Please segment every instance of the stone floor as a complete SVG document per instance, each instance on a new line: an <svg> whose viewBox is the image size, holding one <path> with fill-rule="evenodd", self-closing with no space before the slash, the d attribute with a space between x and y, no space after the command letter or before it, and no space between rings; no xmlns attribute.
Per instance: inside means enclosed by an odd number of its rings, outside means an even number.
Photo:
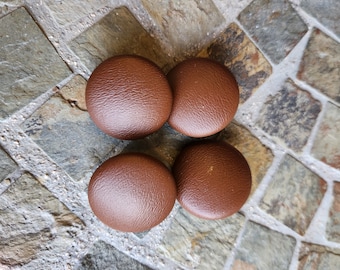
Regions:
<svg viewBox="0 0 340 270"><path fill-rule="evenodd" d="M323 270L340 269L340 0L234 0L180 1L68 0L0 0L0 269L269 269L288 269ZM166 124L159 132L139 141L122 141L103 134L90 120L84 100L86 81L95 67L108 57L125 53L142 55L154 61L166 72L183 59L194 56L208 57L226 65L234 74L240 86L240 105L233 123L214 137L218 140L228 141L241 151L249 162L253 176L252 195L240 212L224 220L206 221L191 216L176 203L171 215L161 224L149 231L137 234L114 231L100 223L90 210L87 199L87 185L94 169L109 157L131 149L152 153L171 166L182 145L190 139L172 130Z"/></svg>

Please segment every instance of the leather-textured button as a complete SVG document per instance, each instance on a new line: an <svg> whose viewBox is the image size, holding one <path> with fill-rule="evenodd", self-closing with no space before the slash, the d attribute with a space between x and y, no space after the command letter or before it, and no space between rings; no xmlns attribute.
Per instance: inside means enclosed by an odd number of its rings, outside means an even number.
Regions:
<svg viewBox="0 0 340 270"><path fill-rule="evenodd" d="M172 105L172 93L165 74L152 62L142 57L129 55L122 55L113 57L101 63L93 72L88 81L86 89L86 104L90 115L95 124L104 132L114 137L121 139L137 139L148 135L158 130L167 120L170 114Z"/></svg>
<svg viewBox="0 0 340 270"><path fill-rule="evenodd" d="M164 220L172 210L176 199L176 188L174 179L170 171L159 161L147 155L138 153L129 153L113 157L104 162L94 173L89 183L88 190L89 203L95 215L104 223L114 229L126 232L139 232L147 230L158 224Z"/></svg>
<svg viewBox="0 0 340 270"><path fill-rule="evenodd" d="M193 58L181 62L170 71L167 76L173 92L173 105L171 114L168 121L171 127L180 132L188 136L195 137L204 137L212 135L220 131L228 125L235 115L239 102L239 91L237 83L232 73L224 66L212 60L203 58Z"/></svg>
<svg viewBox="0 0 340 270"><path fill-rule="evenodd" d="M250 193L252 180L251 179L251 172L247 162L243 155L234 147L223 142L204 141L191 144L185 147L176 159L173 169L174 176L177 184L178 200L181 205L189 212L201 218L208 219L219 219L228 217L238 211L246 201Z"/></svg>

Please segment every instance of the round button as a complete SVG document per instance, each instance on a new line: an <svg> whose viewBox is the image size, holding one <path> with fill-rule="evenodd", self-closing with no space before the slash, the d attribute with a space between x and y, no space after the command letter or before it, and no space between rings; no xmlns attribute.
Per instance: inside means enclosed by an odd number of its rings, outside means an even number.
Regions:
<svg viewBox="0 0 340 270"><path fill-rule="evenodd" d="M172 93L166 77L162 71L155 64L148 60L139 56L125 55L112 57L100 64L93 72L88 81L86 89L86 104L90 115L95 124L104 132L114 137L121 139L137 139L148 135L156 131L166 122L170 114L172 105Z"/></svg>
<svg viewBox="0 0 340 270"><path fill-rule="evenodd" d="M172 210L176 199L176 186L171 172L159 161L145 154L134 153L130 153L113 157L104 162L94 173L89 183L88 190L89 203L95 215L105 224L114 229L126 232L139 232L147 230L155 226L164 220Z"/></svg>
<svg viewBox="0 0 340 270"><path fill-rule="evenodd" d="M251 179L251 172L246 160L240 152L231 145L221 142L204 141L192 144L184 148L177 158L173 167L173 171L177 186L178 197L177 198L182 207L194 215L206 219L221 219L230 216L239 210L246 201L250 193L252 180Z"/></svg>
<svg viewBox="0 0 340 270"><path fill-rule="evenodd" d="M173 106L171 114L168 121L171 127L180 132L188 136L195 137L204 137L212 135L220 131L227 126L234 116L238 107L239 101L239 91L237 83L231 72L224 66L212 60L203 58L194 58L183 61L172 69L167 76L173 92Z"/></svg>

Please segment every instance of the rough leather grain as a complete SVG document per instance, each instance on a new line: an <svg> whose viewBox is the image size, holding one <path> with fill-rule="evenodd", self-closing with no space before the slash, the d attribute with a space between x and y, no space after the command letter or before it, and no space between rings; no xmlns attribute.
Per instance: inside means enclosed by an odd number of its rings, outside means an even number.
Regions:
<svg viewBox="0 0 340 270"><path fill-rule="evenodd" d="M104 223L114 229L126 232L139 232L147 230L158 224L166 218L173 208L176 198L176 188L173 176L169 170L159 161L144 154L130 153L120 155L112 158L106 161L96 170L91 179L89 184L88 191L89 203L95 215Z"/></svg>
<svg viewBox="0 0 340 270"><path fill-rule="evenodd" d="M123 55L110 58L99 65L93 72L88 81L86 89L86 103L90 116L97 126L106 133L114 137L121 139L135 139L143 137L152 133L159 129L167 120L170 114L172 105L172 93L170 87L166 78L162 71L153 63L146 59L138 56Z"/></svg>
<svg viewBox="0 0 340 270"><path fill-rule="evenodd" d="M224 66L210 59L198 58L193 58L184 61L177 65L168 73L167 77L173 92L173 106L171 114L168 121L171 126L178 131L188 136L195 137L203 137L212 135L220 131L227 126L234 116L238 107L239 101L239 91L237 83L231 72Z"/></svg>
<svg viewBox="0 0 340 270"><path fill-rule="evenodd" d="M196 216L206 219L219 219L227 217L238 211L246 201L250 193L252 180L251 179L251 172L246 160L240 152L230 145L225 143L219 142L205 141L192 144L184 148L176 160L173 168L173 172L176 182L178 195L177 199L184 209Z"/></svg>

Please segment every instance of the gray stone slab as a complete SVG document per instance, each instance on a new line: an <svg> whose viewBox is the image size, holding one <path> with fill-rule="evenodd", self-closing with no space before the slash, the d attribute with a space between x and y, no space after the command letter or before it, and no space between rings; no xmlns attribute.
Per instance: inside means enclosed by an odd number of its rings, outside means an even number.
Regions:
<svg viewBox="0 0 340 270"><path fill-rule="evenodd" d="M159 26L170 42L177 56L186 56L191 55L207 43L212 35L224 21L224 17L223 16L216 7L213 1L207 0L209 1L190 0L184 1L174 0L158 1L142 0L142 3Z"/></svg>
<svg viewBox="0 0 340 270"><path fill-rule="evenodd" d="M34 21L25 8L20 8L0 19L0 79L1 83L0 94L0 119L5 118L17 110L26 105L35 98L46 91L71 74L70 70L57 53L54 48Z"/></svg>
<svg viewBox="0 0 340 270"><path fill-rule="evenodd" d="M246 225L245 231L239 247L237 249L234 264L233 262L232 270L245 269L254 270L252 269L271 270L288 270L295 247L295 239L252 222L248 222Z"/></svg>
<svg viewBox="0 0 340 270"><path fill-rule="evenodd" d="M151 37L126 7L121 7L116 9L115 9L98 22L93 25L74 39L70 41L69 45L89 70L92 71L103 61L112 56L122 54L133 54L140 55L149 59L165 70L169 69L168 65L171 61L163 52L156 40Z"/></svg>
<svg viewBox="0 0 340 270"><path fill-rule="evenodd" d="M307 27L288 1L276 0L254 0L248 7L241 12L238 18L240 22L246 29L259 46L270 58L276 64L280 63L290 52L307 31Z"/></svg>
<svg viewBox="0 0 340 270"><path fill-rule="evenodd" d="M313 98L309 93L300 89L289 79L281 86L281 90L276 94L274 96L270 95L265 102L262 108L256 124L271 136L279 143L283 143L288 147L296 151L301 151L305 145L315 124L317 118L321 110L321 103Z"/></svg>
<svg viewBox="0 0 340 270"><path fill-rule="evenodd" d="M339 25L340 17L340 1L336 0L301 0L300 6L308 13L314 17L327 27L332 31L339 36L340 36L340 23Z"/></svg>
<svg viewBox="0 0 340 270"><path fill-rule="evenodd" d="M252 183L251 194L253 194L261 182L273 160L274 156L270 149L263 145L259 139L254 136L244 127L236 123L232 122L218 135L218 140L227 142L232 145L240 151L246 159L249 165L251 171L252 177Z"/></svg>
<svg viewBox="0 0 340 270"><path fill-rule="evenodd" d="M120 141L105 134L97 128L90 118L88 112L79 108L80 104L84 104L84 93L86 84L86 80L76 77L60 90L60 94L55 95L23 123L22 127L26 134L32 138L42 149L72 177L76 180L84 179L84 177L88 177L107 157L111 151L114 151L115 147ZM69 92L73 92L73 96L69 96ZM68 97L66 101L62 96Z"/></svg>
<svg viewBox="0 0 340 270"><path fill-rule="evenodd" d="M287 226L294 230L299 234L304 235L319 206L327 188L326 182L292 157L287 155L284 158L273 177L272 182L270 183L262 200L259 206L269 214L281 221Z"/></svg>
<svg viewBox="0 0 340 270"><path fill-rule="evenodd" d="M175 216L169 229L166 231L165 236L159 248L161 253L167 257L183 265L192 269L223 269L227 259L230 255L239 232L243 226L245 219L241 214L236 214L226 219L213 221L200 219L191 215L181 208Z"/></svg>
<svg viewBox="0 0 340 270"><path fill-rule="evenodd" d="M102 241L97 241L90 250L81 260L81 262L77 270L104 270L102 269L119 270L123 269L126 270L146 270L150 268L133 259L125 254L121 252L114 247Z"/></svg>
<svg viewBox="0 0 340 270"><path fill-rule="evenodd" d="M46 0L42 2L49 8L53 17L54 17L58 24L64 26L77 21L83 17L90 14L103 7L107 4L107 0L95 0L97 1L90 0L83 0L79 1L75 0L69 1L64 1Z"/></svg>
<svg viewBox="0 0 340 270"><path fill-rule="evenodd" d="M141 152L152 156L160 160L170 169L174 163L177 156L180 152L183 146L189 142L197 140L186 136L174 130L166 123L161 129L150 135L144 138L130 141L128 145L124 148L123 152Z"/></svg>
<svg viewBox="0 0 340 270"><path fill-rule="evenodd" d="M318 29L314 29L306 48L299 67L298 78L304 81L332 99L340 103L340 44L328 36L323 33Z"/></svg>
<svg viewBox="0 0 340 270"><path fill-rule="evenodd" d="M340 114L340 108L329 102L326 107L325 112L315 139L311 152L312 156L331 166L335 168L340 169Z"/></svg>
<svg viewBox="0 0 340 270"><path fill-rule="evenodd" d="M24 174L0 196L0 263L9 266L26 264L37 257L40 252L49 252L55 254L63 254L71 245L74 240L75 232L84 226L83 222L36 180L29 174Z"/></svg>
<svg viewBox="0 0 340 270"><path fill-rule="evenodd" d="M8 175L12 172L17 168L17 165L11 157L0 147L0 182Z"/></svg>
<svg viewBox="0 0 340 270"><path fill-rule="evenodd" d="M267 60L255 45L250 40L242 29L237 24L233 23L211 43L208 48L200 52L200 56L205 56L221 63L228 67L235 77L238 83L240 92L240 103L245 102L265 81L271 74L272 70L271 66Z"/></svg>

